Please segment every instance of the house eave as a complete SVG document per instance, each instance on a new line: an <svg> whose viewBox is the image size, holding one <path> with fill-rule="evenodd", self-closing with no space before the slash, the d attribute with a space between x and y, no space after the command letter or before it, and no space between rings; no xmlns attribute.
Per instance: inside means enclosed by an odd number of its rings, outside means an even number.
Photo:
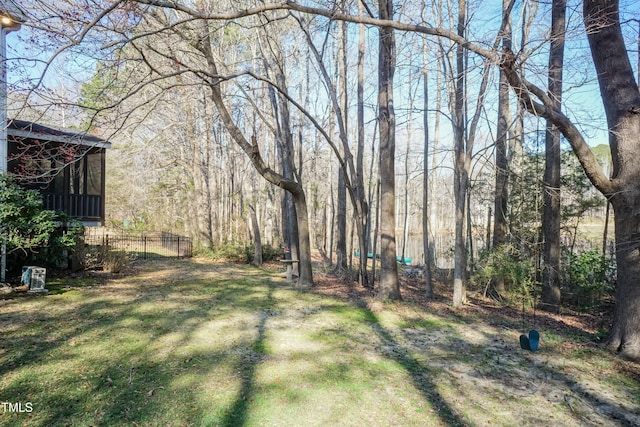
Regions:
<svg viewBox="0 0 640 427"><path fill-rule="evenodd" d="M112 144L108 141L85 132L72 130L63 130L37 124L31 122L27 122L16 120L11 120L7 129L7 136L15 138L21 138L54 142L65 144L69 144L100 148L110 148Z"/></svg>

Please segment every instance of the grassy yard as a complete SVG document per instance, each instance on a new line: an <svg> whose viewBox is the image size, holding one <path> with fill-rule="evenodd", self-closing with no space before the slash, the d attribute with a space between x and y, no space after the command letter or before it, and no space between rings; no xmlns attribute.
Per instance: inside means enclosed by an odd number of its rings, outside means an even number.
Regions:
<svg viewBox="0 0 640 427"><path fill-rule="evenodd" d="M47 296L20 296L0 301L0 403L0 426L389 426L640 425L640 367L604 352L592 343L590 334L577 328L541 329L543 339L539 353L525 352L518 347L519 326L507 319L486 318L486 311L435 309L414 302L381 305L362 298L341 298L328 290L304 291L287 284L279 272L247 266L213 264L195 260L144 262L127 276L105 279L68 279L49 282Z"/></svg>

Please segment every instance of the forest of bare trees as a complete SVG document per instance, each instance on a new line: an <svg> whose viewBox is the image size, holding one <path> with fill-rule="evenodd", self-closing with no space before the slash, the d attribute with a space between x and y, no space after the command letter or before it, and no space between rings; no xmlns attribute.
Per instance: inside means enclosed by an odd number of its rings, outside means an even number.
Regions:
<svg viewBox="0 0 640 427"><path fill-rule="evenodd" d="M298 262L300 285L313 285L312 256L314 251L332 262L337 274L350 270L382 300L402 299L399 278L406 263L422 266L425 293L432 296L434 273L452 271L454 307L465 305L467 287L476 286L498 299L514 292L537 293L494 268L487 281L473 281L474 274L504 255L512 262L531 262L540 308L557 313L570 295L564 295L567 259L591 248L617 260L616 314L607 343L611 349L633 358L640 358L640 289L635 279L640 271L640 161L640 94L631 57L640 51L636 1L474 1L378 0L288 1L14 0L28 18L22 31L9 39L10 116L88 130L109 139L115 146L108 152L107 213L111 226L171 231L192 236L203 251L236 244L279 247Z"/></svg>

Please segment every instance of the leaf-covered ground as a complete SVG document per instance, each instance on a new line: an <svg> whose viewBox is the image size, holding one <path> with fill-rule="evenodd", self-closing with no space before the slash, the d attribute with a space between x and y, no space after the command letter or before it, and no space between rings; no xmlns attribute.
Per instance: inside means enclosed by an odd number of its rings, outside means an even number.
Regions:
<svg viewBox="0 0 640 427"><path fill-rule="evenodd" d="M46 296L15 296L0 301L0 402L30 404L31 411L0 410L0 426L132 426L249 426L352 425L356 426L493 425L640 425L640 367L601 350L592 339L600 326L589 316L536 316L542 339L538 353L521 351L518 340L521 327L518 312L478 299L462 310L451 310L445 297L430 301L423 299L417 282L404 283L405 303L381 304L372 300L365 291L329 275L318 274L315 290L302 290L285 283L279 268L257 269L249 266L214 264L199 260L146 262L122 277L57 280L47 285L52 292Z"/></svg>

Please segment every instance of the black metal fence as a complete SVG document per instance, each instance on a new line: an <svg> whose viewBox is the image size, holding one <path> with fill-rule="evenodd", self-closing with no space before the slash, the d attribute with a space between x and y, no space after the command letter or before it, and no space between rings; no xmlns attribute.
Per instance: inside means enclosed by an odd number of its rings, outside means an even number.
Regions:
<svg viewBox="0 0 640 427"><path fill-rule="evenodd" d="M87 227L85 230L85 244L95 246L101 246L135 255L143 259L172 258L183 258L192 256L192 242L191 238L166 232L138 232L134 233L125 231L115 230L110 230L100 227Z"/></svg>

